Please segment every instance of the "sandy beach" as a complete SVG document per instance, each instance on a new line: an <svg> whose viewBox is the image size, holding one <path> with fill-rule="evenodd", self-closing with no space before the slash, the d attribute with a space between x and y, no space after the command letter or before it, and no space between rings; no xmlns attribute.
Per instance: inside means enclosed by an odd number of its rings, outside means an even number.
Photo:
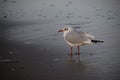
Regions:
<svg viewBox="0 0 120 80"><path fill-rule="evenodd" d="M101 7L94 4L95 6L96 7L92 6L93 2L89 3L88 2L87 9L85 6L83 11L78 10L79 15L73 10L79 8L77 2L70 2L68 1L65 5L64 3L65 8L61 11L51 18L50 19L51 16L46 14L46 16L42 14L42 18L41 20L41 15L39 13L39 19L33 20L34 19L26 20L11 20L1 19L0 22L0 56L0 76L1 74L0 80L120 80L120 42L119 44L120 38L120 15L118 14L120 11L118 11L119 7L120 6L114 5L110 5L113 7L107 6L103 6ZM70 54L69 47L66 43L63 38L63 34L57 32L58 30L63 28L66 25L74 26L78 26L82 27L76 30L80 31L84 31L92 33L95 37L95 39L101 40L105 41L103 42L105 43L82 46L80 47L80 51L81 53L79 58L77 54L76 55L77 50L75 47L73 50L73 54L74 54L71 59ZM49 7L55 8L59 6L61 5L56 6L55 4L49 4ZM77 8L75 4L73 8L69 5L73 5L74 3L77 4ZM85 11L87 12L88 9L89 14L83 12ZM44 4L40 3L43 5L48 5L48 3ZM63 12L68 12L69 13L65 13ZM37 13L35 14L38 17ZM64 1L60 3L62 4Z"/></svg>

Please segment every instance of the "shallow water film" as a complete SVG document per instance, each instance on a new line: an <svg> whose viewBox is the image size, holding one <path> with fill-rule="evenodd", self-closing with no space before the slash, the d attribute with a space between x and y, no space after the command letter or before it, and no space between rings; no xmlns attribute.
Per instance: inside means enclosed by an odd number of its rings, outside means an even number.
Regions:
<svg viewBox="0 0 120 80"><path fill-rule="evenodd" d="M1 0L0 3L0 76L1 74L0 80L120 80L120 51L119 53L120 47L120 34L119 36L120 30L120 0ZM58 30L62 29L65 25L69 25L73 27L81 27L76 30L88 32L94 35L96 40L102 40L105 42L91 45L80 46L80 56L78 56L76 47L73 47L73 54L74 55L70 56L70 48L68 44L64 41L62 33L58 33Z"/></svg>

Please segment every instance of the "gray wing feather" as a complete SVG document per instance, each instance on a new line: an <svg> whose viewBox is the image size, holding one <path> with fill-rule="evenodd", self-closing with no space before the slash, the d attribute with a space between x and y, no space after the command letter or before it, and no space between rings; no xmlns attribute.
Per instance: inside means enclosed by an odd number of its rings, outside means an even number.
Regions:
<svg viewBox="0 0 120 80"><path fill-rule="evenodd" d="M92 37L88 36L85 32L70 32L69 35L68 33L66 37L65 35L65 39L69 42L74 44L77 43L82 43L92 40L90 38Z"/></svg>

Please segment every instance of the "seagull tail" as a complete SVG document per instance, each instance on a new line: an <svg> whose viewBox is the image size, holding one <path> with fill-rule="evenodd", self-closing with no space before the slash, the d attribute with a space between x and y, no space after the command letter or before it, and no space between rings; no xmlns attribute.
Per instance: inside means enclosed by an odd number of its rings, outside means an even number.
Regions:
<svg viewBox="0 0 120 80"><path fill-rule="evenodd" d="M91 40L92 43L104 43L104 41L96 40Z"/></svg>

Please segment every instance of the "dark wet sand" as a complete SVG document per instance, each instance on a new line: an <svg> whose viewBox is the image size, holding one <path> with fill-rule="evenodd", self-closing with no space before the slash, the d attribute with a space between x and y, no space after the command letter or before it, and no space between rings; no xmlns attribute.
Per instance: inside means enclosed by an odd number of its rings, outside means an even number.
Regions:
<svg viewBox="0 0 120 80"><path fill-rule="evenodd" d="M20 0L1 0L0 3L0 80L120 80L120 0L58 0L60 1L52 0ZM74 48L74 54L71 59L69 52L69 46L65 42L62 36L62 33L56 33L60 29L65 25L70 25L76 27L82 27L78 30L86 31L92 33L95 35L95 39L104 41L104 43L84 46L82 46L80 51L81 53L80 58L78 57L76 48Z"/></svg>
<svg viewBox="0 0 120 80"><path fill-rule="evenodd" d="M0 76L1 74L0 80L120 80L120 51L119 53L120 45L119 31L120 29L118 24L115 28L115 26L98 27L98 29L94 27L93 27L92 31L91 28L87 27L88 31L91 31L94 33L97 39L100 39L106 41L102 44L98 44L85 46L81 47L81 54L80 59L75 53L76 53L76 49L74 48L74 54L71 59L69 55L69 48L66 44L62 38L62 34L60 34L56 33L57 29L63 28L61 27L55 28L47 29L51 31L51 32L43 32L45 31L44 27L38 27L39 23L37 26L33 24L34 25L30 26L31 24L27 26L21 26L9 27L9 23L8 25L1 25L0 44L0 72ZM54 30L52 34L52 30L53 29Z"/></svg>

